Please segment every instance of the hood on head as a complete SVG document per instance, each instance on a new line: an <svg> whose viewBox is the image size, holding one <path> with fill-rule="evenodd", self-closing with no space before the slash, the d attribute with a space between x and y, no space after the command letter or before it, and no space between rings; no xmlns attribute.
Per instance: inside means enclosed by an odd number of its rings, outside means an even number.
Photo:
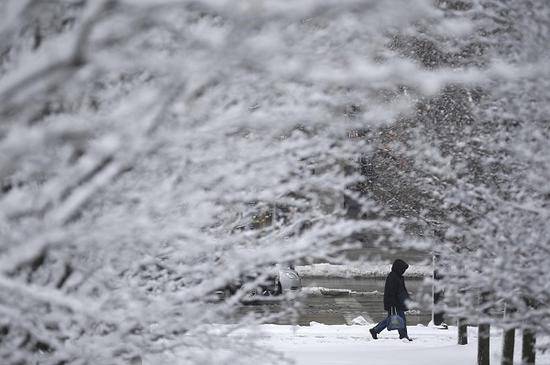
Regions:
<svg viewBox="0 0 550 365"><path fill-rule="evenodd" d="M396 259L398 260L395 260L392 266L392 272L394 272L401 276L402 276L409 266L407 263L400 259Z"/></svg>

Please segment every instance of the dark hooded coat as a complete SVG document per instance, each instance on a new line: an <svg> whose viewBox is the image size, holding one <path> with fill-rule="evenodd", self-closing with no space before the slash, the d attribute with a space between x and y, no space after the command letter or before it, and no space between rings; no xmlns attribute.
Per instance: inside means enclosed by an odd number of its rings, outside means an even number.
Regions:
<svg viewBox="0 0 550 365"><path fill-rule="evenodd" d="M384 293L384 309L389 312L392 307L394 307L399 311L404 311L408 310L405 302L410 298L406 288L403 275L409 266L407 263L402 260L398 259L393 263L391 272L386 279Z"/></svg>

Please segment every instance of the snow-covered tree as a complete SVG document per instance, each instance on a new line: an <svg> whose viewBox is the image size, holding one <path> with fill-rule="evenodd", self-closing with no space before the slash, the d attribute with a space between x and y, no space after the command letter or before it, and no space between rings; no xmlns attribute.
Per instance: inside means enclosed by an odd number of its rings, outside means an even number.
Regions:
<svg viewBox="0 0 550 365"><path fill-rule="evenodd" d="M263 318L233 318L246 286L230 300L214 302L212 292L250 271L265 270L274 263L324 257L346 246L352 234L399 235L401 228L390 219L378 219L379 204L351 188L363 179L355 162L371 145L357 131L378 131L408 111L416 97L433 94L448 83L479 81L482 72L463 68L427 69L387 47L393 34L415 34L430 25L438 25L441 33L457 27L455 23L442 20L444 13L429 1L360 1L94 0L11 0L0 3L0 118L0 290L0 355L5 363L126 363L134 357L177 352L181 363L280 363L279 355L229 338L205 325L231 320L240 323ZM355 219L347 215L342 201L353 201L367 219Z"/></svg>
<svg viewBox="0 0 550 365"><path fill-rule="evenodd" d="M501 73L482 88L448 87L441 94L422 103L414 140L415 176L422 178L417 183L429 193L424 202L435 202L441 209L432 209L428 203L423 218L433 224L429 227L442 233L434 246L441 256L439 268L445 277L440 281L446 292L446 310L450 313L481 323L494 324L506 328L515 328L549 334L547 302L550 298L548 264L550 243L548 239L548 178L549 96L547 90L550 80L547 67L550 11L547 5L536 1L487 1L466 2L444 1L447 16L470 19L474 27L463 41L469 43L468 52L450 52L448 46L457 40L428 39L419 49L426 59L436 55L436 67L450 63L475 64L483 68L500 62Z"/></svg>

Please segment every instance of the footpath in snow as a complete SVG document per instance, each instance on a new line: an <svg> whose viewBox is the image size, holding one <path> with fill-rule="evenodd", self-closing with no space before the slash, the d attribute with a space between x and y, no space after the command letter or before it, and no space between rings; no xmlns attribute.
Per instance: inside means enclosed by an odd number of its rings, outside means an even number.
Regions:
<svg viewBox="0 0 550 365"><path fill-rule="evenodd" d="M415 340L409 343L398 339L397 331L383 331L377 340L372 339L368 330L374 324L358 325L324 325L313 322L310 326L262 325L252 328L239 330L230 335L241 338L253 337L268 348L283 352L286 357L295 361L297 365L360 365L364 364L381 365L467 365L476 363L477 335L477 327L468 327L469 344L464 346L457 345L457 328L452 326L447 330L432 328L421 325L408 327L409 336ZM494 329L491 334L491 342L492 364L500 364L500 356L502 340L502 332ZM537 364L550 364L550 354L537 354ZM516 337L516 352L518 364L521 351L521 337Z"/></svg>

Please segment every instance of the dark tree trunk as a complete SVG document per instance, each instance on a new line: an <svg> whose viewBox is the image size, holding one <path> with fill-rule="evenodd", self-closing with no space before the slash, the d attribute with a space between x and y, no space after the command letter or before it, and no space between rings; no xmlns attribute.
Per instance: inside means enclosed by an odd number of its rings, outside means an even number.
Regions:
<svg viewBox="0 0 550 365"><path fill-rule="evenodd" d="M509 329L504 332L502 359L501 365L513 365L514 350L515 344L515 329Z"/></svg>
<svg viewBox="0 0 550 365"><path fill-rule="evenodd" d="M461 345L467 345L468 343L467 326L467 322L465 318L459 318L458 321L458 344Z"/></svg>
<svg viewBox="0 0 550 365"><path fill-rule="evenodd" d="M526 329L523 331L522 348L522 365L535 365L535 356L536 358L535 349L536 339L535 334L532 330Z"/></svg>
<svg viewBox="0 0 550 365"><path fill-rule="evenodd" d="M444 321L444 312L440 310L434 312L434 313L433 319L434 325L438 326L442 324ZM434 290L433 296L434 295L433 299L434 307L441 301L442 301L444 293L443 290ZM442 277L436 269L434 269L434 275L433 273L434 282L436 282L441 279L442 279ZM436 255L434 258L434 266L436 266L438 257ZM437 283L433 284L437 287Z"/></svg>
<svg viewBox="0 0 550 365"><path fill-rule="evenodd" d="M477 365L490 365L490 324L479 324L478 327L478 348Z"/></svg>

